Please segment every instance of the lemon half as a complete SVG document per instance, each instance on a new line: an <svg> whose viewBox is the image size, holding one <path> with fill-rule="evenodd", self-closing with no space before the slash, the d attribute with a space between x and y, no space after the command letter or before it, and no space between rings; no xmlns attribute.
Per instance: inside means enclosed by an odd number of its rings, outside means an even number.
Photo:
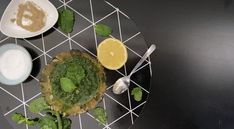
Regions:
<svg viewBox="0 0 234 129"><path fill-rule="evenodd" d="M106 68L112 70L116 70L121 68L126 62L128 57L127 50L125 46L120 40L112 38L107 38L98 45L97 52L97 57L100 63Z"/></svg>

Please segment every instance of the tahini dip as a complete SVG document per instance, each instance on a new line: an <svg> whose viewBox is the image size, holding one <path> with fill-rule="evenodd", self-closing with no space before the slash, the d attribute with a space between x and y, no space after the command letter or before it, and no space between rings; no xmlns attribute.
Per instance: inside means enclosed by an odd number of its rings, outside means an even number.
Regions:
<svg viewBox="0 0 234 129"><path fill-rule="evenodd" d="M21 51L16 49L11 49L13 50L8 50L1 55L0 58L0 71L4 77L10 80L15 80L19 79L26 74L28 66L29 63L30 65L30 60L28 59L26 54L25 53Z"/></svg>

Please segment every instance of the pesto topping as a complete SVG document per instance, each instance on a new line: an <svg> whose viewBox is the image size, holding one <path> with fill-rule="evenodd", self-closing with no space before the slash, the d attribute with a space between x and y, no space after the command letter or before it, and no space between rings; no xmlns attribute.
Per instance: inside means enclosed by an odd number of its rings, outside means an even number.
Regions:
<svg viewBox="0 0 234 129"><path fill-rule="evenodd" d="M64 104L69 107L73 105L73 104L77 104L81 105L85 103L91 99L95 96L98 90L99 83L98 74L98 69L96 65L92 62L84 57L76 56L76 57L65 59L63 62L56 65L50 77L52 88L52 94L56 97L63 101ZM76 89L72 86L72 90L68 90L69 92L64 91L64 90L61 85L60 79L65 78L71 80L72 83L77 87ZM71 88L70 86L68 87L64 86L68 89Z"/></svg>

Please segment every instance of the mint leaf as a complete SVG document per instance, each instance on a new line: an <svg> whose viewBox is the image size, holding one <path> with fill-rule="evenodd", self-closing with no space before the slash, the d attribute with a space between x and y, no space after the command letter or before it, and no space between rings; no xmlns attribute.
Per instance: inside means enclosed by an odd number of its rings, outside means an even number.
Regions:
<svg viewBox="0 0 234 129"><path fill-rule="evenodd" d="M100 123L101 124L106 124L108 118L107 117L106 110L104 108L100 107L96 107L94 110L93 114L96 120L97 119Z"/></svg>
<svg viewBox="0 0 234 129"><path fill-rule="evenodd" d="M96 34L99 36L105 37L109 36L112 32L112 28L106 25L102 24L96 24L95 27Z"/></svg>
<svg viewBox="0 0 234 129"><path fill-rule="evenodd" d="M72 81L68 78L60 78L60 84L63 91L68 92L72 92L77 88Z"/></svg>
<svg viewBox="0 0 234 129"><path fill-rule="evenodd" d="M16 113L14 113L11 117L12 121L17 122L15 123L20 124L24 123L31 126L36 125L38 122L38 118L32 119L25 118L22 114Z"/></svg>
<svg viewBox="0 0 234 129"><path fill-rule="evenodd" d="M43 117L39 120L39 123L40 129L57 129L57 125L54 118L47 116Z"/></svg>
<svg viewBox="0 0 234 129"><path fill-rule="evenodd" d="M134 100L139 101L143 100L142 99L142 93L143 95L141 88L137 87L135 88L131 91L131 95L135 96L134 97Z"/></svg>
<svg viewBox="0 0 234 129"><path fill-rule="evenodd" d="M71 127L72 121L68 118L62 118L63 128L64 129L71 129Z"/></svg>
<svg viewBox="0 0 234 129"><path fill-rule="evenodd" d="M37 124L38 122L38 118L34 118L36 119L27 119L25 122L25 124L30 125L28 126L33 126Z"/></svg>
<svg viewBox="0 0 234 129"><path fill-rule="evenodd" d="M44 126L40 127L40 129L52 129L54 128L47 126L49 125L42 125Z"/></svg>
<svg viewBox="0 0 234 129"><path fill-rule="evenodd" d="M49 107L43 97L39 97L41 98L36 99L32 102L31 102L29 106L29 110L34 113L38 113L44 110L49 109Z"/></svg>
<svg viewBox="0 0 234 129"><path fill-rule="evenodd" d="M60 29L65 33L69 33L73 31L74 22L75 20L75 16L73 11L68 9L64 9L57 11L59 12L59 16L58 23Z"/></svg>
<svg viewBox="0 0 234 129"><path fill-rule="evenodd" d="M47 110L48 109L42 111L46 111L46 115L39 118L31 119L25 118L22 114L16 113L13 114L11 118L12 120L18 124L26 124L32 126L38 125L40 128L41 129L71 129L71 125L72 123L71 119L64 117L58 112L53 111L49 109ZM40 99L35 100L32 105L36 104L41 105L43 105L40 103L42 103L44 99L42 98L38 98ZM32 107L34 107L33 105ZM36 108L38 108L37 106Z"/></svg>
<svg viewBox="0 0 234 129"><path fill-rule="evenodd" d="M22 120L25 120L25 117L23 115L16 113L14 113L11 118L13 121L19 124L23 122L19 122Z"/></svg>
<svg viewBox="0 0 234 129"><path fill-rule="evenodd" d="M18 113L14 113L11 117L12 121L16 122L17 124L21 124L26 122L26 118L21 114Z"/></svg>

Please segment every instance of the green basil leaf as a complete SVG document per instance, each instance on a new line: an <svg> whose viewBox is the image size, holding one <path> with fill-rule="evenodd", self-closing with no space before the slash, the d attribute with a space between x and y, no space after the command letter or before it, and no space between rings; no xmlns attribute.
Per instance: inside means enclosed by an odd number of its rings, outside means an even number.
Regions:
<svg viewBox="0 0 234 129"><path fill-rule="evenodd" d="M18 113L14 113L11 117L12 120L17 123L22 120L25 120L25 117L22 115Z"/></svg>
<svg viewBox="0 0 234 129"><path fill-rule="evenodd" d="M36 125L38 122L38 118L32 119L25 118L22 114L16 113L14 113L11 118L12 120L13 121L17 123L18 124L22 124L22 123L32 126Z"/></svg>
<svg viewBox="0 0 234 129"><path fill-rule="evenodd" d="M50 118L52 117L44 116L46 117L42 117L39 121L39 123L40 129L57 129L57 125L54 119Z"/></svg>
<svg viewBox="0 0 234 129"><path fill-rule="evenodd" d="M68 118L64 118L63 116L62 121L63 125L63 129L71 129L71 127L72 121Z"/></svg>
<svg viewBox="0 0 234 129"><path fill-rule="evenodd" d="M63 77L65 78L60 78L60 84L63 91L68 92L72 92L77 88L72 81L68 78L67 78Z"/></svg>
<svg viewBox="0 0 234 129"><path fill-rule="evenodd" d="M101 124L106 124L107 122L107 118L108 120L107 114L105 109L101 107L96 107L94 110L93 114L96 120L97 119L100 123Z"/></svg>
<svg viewBox="0 0 234 129"><path fill-rule="evenodd" d="M49 109L49 107L43 97L39 97L41 98L36 99L32 102L31 102L29 106L29 110L34 113L38 113L44 110Z"/></svg>
<svg viewBox="0 0 234 129"><path fill-rule="evenodd" d="M135 88L131 91L131 95L135 96L134 97L134 100L139 101L143 100L142 99L142 93L143 95L141 88L137 87Z"/></svg>
<svg viewBox="0 0 234 129"><path fill-rule="evenodd" d="M40 127L40 129L52 129L54 128L47 126L49 125L42 125L44 126Z"/></svg>
<svg viewBox="0 0 234 129"><path fill-rule="evenodd" d="M58 23L60 29L65 33L69 33L73 31L73 28L75 19L75 15L73 11L68 9L64 9L57 11L59 12L59 16Z"/></svg>
<svg viewBox="0 0 234 129"><path fill-rule="evenodd" d="M96 34L99 36L105 37L109 36L112 32L112 28L106 25L102 24L96 24L95 27Z"/></svg>
<svg viewBox="0 0 234 129"><path fill-rule="evenodd" d="M25 122L25 124L32 126L36 125L37 124L39 119L37 118L33 119L27 119Z"/></svg>

